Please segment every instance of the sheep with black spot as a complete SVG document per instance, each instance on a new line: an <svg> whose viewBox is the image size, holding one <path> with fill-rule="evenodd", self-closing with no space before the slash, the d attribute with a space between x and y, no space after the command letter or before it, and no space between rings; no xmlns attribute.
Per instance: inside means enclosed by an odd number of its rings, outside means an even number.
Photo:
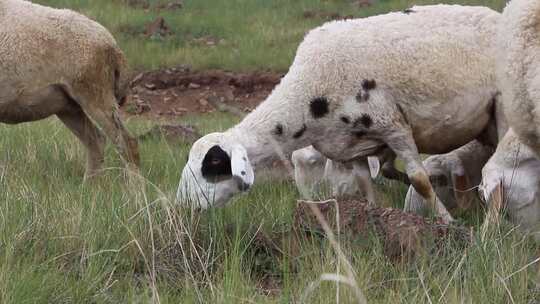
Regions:
<svg viewBox="0 0 540 304"><path fill-rule="evenodd" d="M179 185L178 198L181 202L206 207L216 204L224 204L232 195L246 188L239 185L251 185L253 179L240 177L235 167L249 168L255 171L281 156L289 157L293 151L310 145L330 159L345 162L377 154L387 148L404 160L408 179L432 209L449 222L452 218L434 192L419 153L437 154L451 151L485 134L492 121L493 96L497 93L494 53L496 26L500 19L500 14L488 8L451 5L429 6L414 6L412 15L398 12L361 19L330 22L311 31L300 45L293 63L288 72L267 99L237 125L223 133L213 133L202 138L193 145ZM203 177L201 173L202 160L211 147L218 145L231 157L231 175ZM233 147L242 147L241 153L248 160L238 163ZM303 129L302 135L296 138L292 135ZM283 132L275 132L280 125Z"/></svg>

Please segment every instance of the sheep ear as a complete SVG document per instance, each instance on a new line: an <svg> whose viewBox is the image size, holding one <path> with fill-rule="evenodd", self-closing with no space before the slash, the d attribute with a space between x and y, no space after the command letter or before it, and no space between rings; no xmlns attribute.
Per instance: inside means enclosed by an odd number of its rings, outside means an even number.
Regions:
<svg viewBox="0 0 540 304"><path fill-rule="evenodd" d="M254 181L254 172L250 162L247 155L247 152L244 147L240 145L237 145L232 148L231 155L231 168L233 177L239 178L245 185L249 186L253 185Z"/></svg>
<svg viewBox="0 0 540 304"><path fill-rule="evenodd" d="M380 163L378 158L374 156L370 156L367 158L369 167L370 173L372 179L376 178L379 174L380 170Z"/></svg>

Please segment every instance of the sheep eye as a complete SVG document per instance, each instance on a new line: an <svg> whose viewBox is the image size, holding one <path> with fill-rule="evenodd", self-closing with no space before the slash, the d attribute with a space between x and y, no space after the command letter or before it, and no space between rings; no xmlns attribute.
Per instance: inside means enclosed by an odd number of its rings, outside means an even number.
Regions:
<svg viewBox="0 0 540 304"><path fill-rule="evenodd" d="M217 182L230 177L232 174L231 161L229 155L222 149L217 145L216 145L209 149L202 162L201 172L203 177L210 182Z"/></svg>

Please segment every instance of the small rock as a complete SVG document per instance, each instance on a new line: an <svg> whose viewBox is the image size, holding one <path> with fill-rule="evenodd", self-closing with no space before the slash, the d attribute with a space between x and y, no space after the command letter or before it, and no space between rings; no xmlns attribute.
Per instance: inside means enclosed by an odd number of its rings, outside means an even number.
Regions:
<svg viewBox="0 0 540 304"><path fill-rule="evenodd" d="M193 89L197 89L201 87L199 84L195 83L190 83L188 86L188 88Z"/></svg>
<svg viewBox="0 0 540 304"><path fill-rule="evenodd" d="M206 99L201 99L200 98L199 103L202 107L206 107L210 104L209 103Z"/></svg>
<svg viewBox="0 0 540 304"><path fill-rule="evenodd" d="M154 90L156 89L156 85L151 83L147 83L146 85L145 83L145 87L150 90Z"/></svg>
<svg viewBox="0 0 540 304"><path fill-rule="evenodd" d="M147 103L143 103L141 104L140 104L138 108L140 109L140 113L138 114L141 114L147 112L151 110L151 106Z"/></svg>
<svg viewBox="0 0 540 304"><path fill-rule="evenodd" d="M136 77L135 76L131 82L132 84L137 82L142 79L143 75L144 75L143 73L139 73Z"/></svg>
<svg viewBox="0 0 540 304"><path fill-rule="evenodd" d="M233 90L227 90L224 95L225 95L226 102L227 101L234 101L235 97L232 91Z"/></svg>

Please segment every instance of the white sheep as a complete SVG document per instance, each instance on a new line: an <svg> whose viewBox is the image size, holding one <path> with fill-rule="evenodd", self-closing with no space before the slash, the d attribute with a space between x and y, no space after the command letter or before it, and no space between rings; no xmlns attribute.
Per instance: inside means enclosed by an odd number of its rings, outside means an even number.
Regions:
<svg viewBox="0 0 540 304"><path fill-rule="evenodd" d="M325 167L327 162L327 158L311 146L294 151L292 154L291 161L294 167L294 177L296 185L300 193L306 196L320 193L323 189L322 188L325 178Z"/></svg>
<svg viewBox="0 0 540 304"><path fill-rule="evenodd" d="M73 11L54 9L19 0L0 0L0 122L11 124L40 120L55 115L78 137L88 151L86 172L85 177L94 176L103 164L105 139L101 131L111 139L126 161L137 165L139 159L136 140L128 134L122 124L117 111L118 103L126 97L127 85L126 60L111 34L99 24Z"/></svg>
<svg viewBox="0 0 540 304"><path fill-rule="evenodd" d="M484 134L490 124L493 101L496 95L494 51L495 30L501 14L487 8L450 5L416 6L409 10L361 19L330 22L310 32L299 47L293 63L288 72L268 98L238 124L225 132L208 134L193 145L179 185L178 198L181 202L205 207L225 204L235 193L249 188L254 181L253 170L266 165L281 154L289 157L293 151L311 144L330 159L344 162L376 154L387 147L405 161L408 178L417 191L425 198L429 205L448 221L452 219L433 191L419 153L446 153Z"/></svg>
<svg viewBox="0 0 540 304"><path fill-rule="evenodd" d="M477 186L481 183L482 177L482 169L495 150L490 146L484 145L478 141L474 140L466 145L445 154L433 155L424 160L423 164L430 178L430 180L438 197L442 200L447 208L455 208L468 209L477 196ZM426 204L417 191L413 187L409 187L405 201L405 211L420 213Z"/></svg>
<svg viewBox="0 0 540 304"><path fill-rule="evenodd" d="M328 159L323 155L311 146L297 150L292 153L292 161L294 168L295 182L300 193L308 198L314 194L319 194L322 190L323 184L327 184L331 191L332 196L342 198L346 197L350 198L353 197L357 198L364 197L370 202L374 203L374 190L371 181L371 175L370 170L364 161L354 161L345 163L337 162Z"/></svg>
<svg viewBox="0 0 540 304"><path fill-rule="evenodd" d="M492 202L493 196L501 191L504 207L507 211L510 219L513 223L517 224L519 228L532 233L536 240L540 241L540 161L532 149L526 145L523 144L511 128L498 145L496 150L482 170L482 182L479 188L480 193L488 204ZM502 185L502 189L498 188Z"/></svg>
<svg viewBox="0 0 540 304"><path fill-rule="evenodd" d="M529 145L536 154L540 156L540 59L538 55L540 51L540 30L538 26L540 22L540 1L534 0L513 0L508 3L503 13L500 25L497 48L499 52L497 74L503 96L505 113L511 128L520 138L522 143Z"/></svg>

